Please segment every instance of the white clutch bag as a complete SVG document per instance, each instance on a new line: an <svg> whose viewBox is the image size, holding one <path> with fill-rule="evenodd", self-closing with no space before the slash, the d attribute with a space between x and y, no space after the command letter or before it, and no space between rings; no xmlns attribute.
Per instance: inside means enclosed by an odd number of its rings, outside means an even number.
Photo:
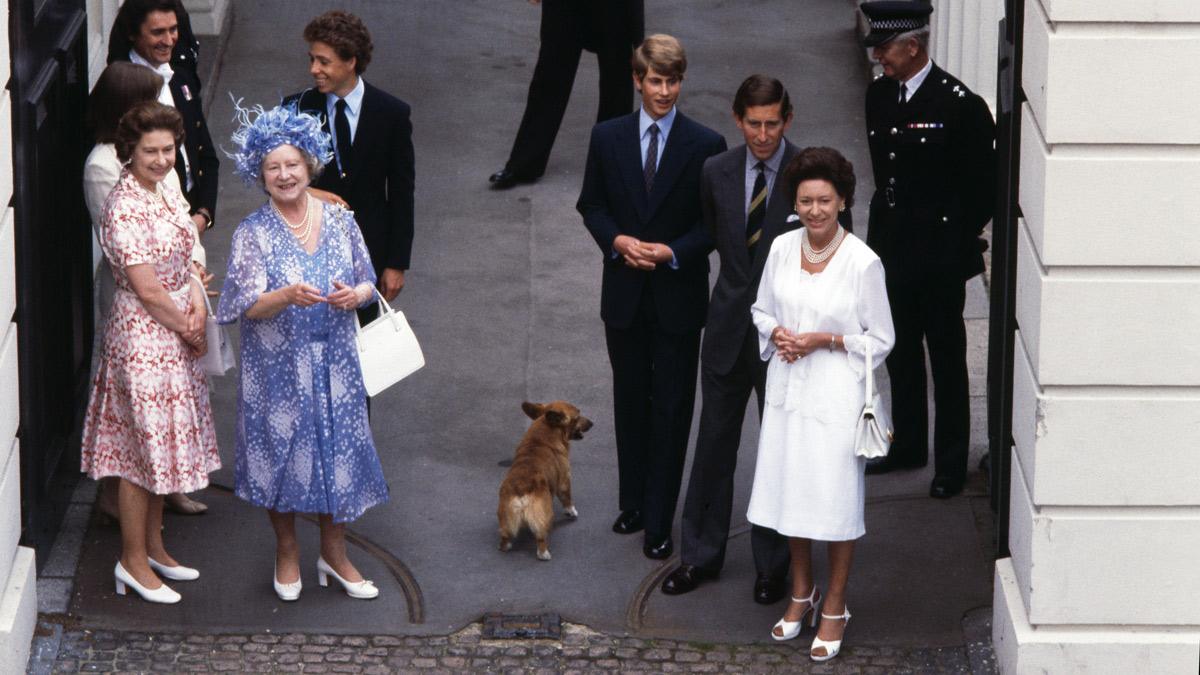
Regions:
<svg viewBox="0 0 1200 675"><path fill-rule="evenodd" d="M356 339L363 381L368 396L374 396L423 367L425 362L421 348L403 313L392 308L384 299L377 289L375 291L380 309L380 316L366 326L362 326L356 317Z"/></svg>
<svg viewBox="0 0 1200 675"><path fill-rule="evenodd" d="M874 369L871 346L868 342L865 358L865 392L864 405L856 428L855 443L855 451L857 455L868 459L886 456L893 438L893 430L889 413L883 404L874 384Z"/></svg>
<svg viewBox="0 0 1200 675"><path fill-rule="evenodd" d="M206 340L208 348L205 354L199 358L199 363L206 374L214 376L224 375L228 370L236 365L234 350L225 328L217 322L208 296L206 292L204 294L207 311L205 326L206 330Z"/></svg>

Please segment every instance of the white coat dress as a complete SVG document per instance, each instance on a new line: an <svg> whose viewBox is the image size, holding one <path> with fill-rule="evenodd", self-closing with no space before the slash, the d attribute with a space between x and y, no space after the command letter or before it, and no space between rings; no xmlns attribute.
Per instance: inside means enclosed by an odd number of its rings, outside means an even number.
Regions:
<svg viewBox="0 0 1200 675"><path fill-rule="evenodd" d="M855 427L864 402L865 353L869 346L875 366L881 365L894 344L895 334L887 297L883 267L878 257L858 238L848 233L821 273L813 275L801 269L803 227L774 239L751 313L758 332L762 359L769 361L756 467L747 520L789 536L828 541L849 541L864 535L865 463L854 452ZM845 351L817 350L789 365L778 358L770 334L779 324L794 332L827 332L844 336Z"/></svg>

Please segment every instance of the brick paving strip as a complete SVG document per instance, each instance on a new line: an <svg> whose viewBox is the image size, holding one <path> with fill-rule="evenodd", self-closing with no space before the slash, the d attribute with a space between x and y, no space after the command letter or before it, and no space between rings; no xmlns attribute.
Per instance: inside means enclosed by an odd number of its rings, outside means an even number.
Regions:
<svg viewBox="0 0 1200 675"><path fill-rule="evenodd" d="M738 645L606 636L579 624L564 623L561 640L482 640L479 622L447 637L349 636L259 633L247 635L193 635L95 630L52 622L55 617L43 616L29 669L30 673L119 673L246 672L358 673L377 675L401 672L455 673L728 673L863 673L870 674L917 673L995 673L989 644L975 644L957 648L896 648L847 646L839 657L826 664L815 664L807 657L808 635L791 643Z"/></svg>

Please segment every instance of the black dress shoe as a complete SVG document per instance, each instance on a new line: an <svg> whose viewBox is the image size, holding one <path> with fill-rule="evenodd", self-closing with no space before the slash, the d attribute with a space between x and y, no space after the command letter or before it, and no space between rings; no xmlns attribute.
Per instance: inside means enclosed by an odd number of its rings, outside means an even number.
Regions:
<svg viewBox="0 0 1200 675"><path fill-rule="evenodd" d="M887 473L897 470L905 470L921 468L925 466L926 462L921 461L917 462L912 462L896 460L890 455L884 457L871 459L867 461L865 471L866 475L875 475Z"/></svg>
<svg viewBox="0 0 1200 675"><path fill-rule="evenodd" d="M642 530L644 526L641 510L630 510L622 511L611 527L613 531L620 534L631 534Z"/></svg>
<svg viewBox="0 0 1200 675"><path fill-rule="evenodd" d="M693 565L683 564L674 570L662 583L661 589L664 594L671 595L679 595L687 593L695 589L702 581L714 578L718 575Z"/></svg>
<svg viewBox="0 0 1200 675"><path fill-rule="evenodd" d="M780 579L764 575L760 575L756 580L754 586L754 601L759 604L768 605L776 603L786 595L786 583L784 579Z"/></svg>
<svg viewBox="0 0 1200 675"><path fill-rule="evenodd" d="M520 176L505 168L491 175L489 179L491 189L498 190L505 190L513 187L519 184L532 182L536 179Z"/></svg>
<svg viewBox="0 0 1200 675"><path fill-rule="evenodd" d="M942 499L948 499L962 492L963 488L963 482L952 478L938 476L934 478L931 484L930 493L931 497Z"/></svg>
<svg viewBox="0 0 1200 675"><path fill-rule="evenodd" d="M668 559L673 554L673 543L670 537L667 537L662 540L657 542L648 539L644 544L643 549L644 555L648 558L658 560Z"/></svg>

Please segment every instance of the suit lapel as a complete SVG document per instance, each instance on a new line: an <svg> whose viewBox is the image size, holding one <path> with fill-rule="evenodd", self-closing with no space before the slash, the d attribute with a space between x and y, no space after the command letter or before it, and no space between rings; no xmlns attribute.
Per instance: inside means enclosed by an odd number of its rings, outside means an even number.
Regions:
<svg viewBox="0 0 1200 675"><path fill-rule="evenodd" d="M745 211L746 197L745 176L746 146L742 145L739 152L732 153L729 161L722 166L722 178L726 199L722 200L725 205L725 211L720 220L726 230L726 235L733 244L732 248L736 251L734 263L742 269L749 269L751 261L746 243L746 231L747 215Z"/></svg>
<svg viewBox="0 0 1200 675"><path fill-rule="evenodd" d="M694 135L690 133L690 121L678 110L656 172L652 191L649 196L649 205L647 211L647 219L652 218L684 169L690 156L689 150L694 140Z"/></svg>
<svg viewBox="0 0 1200 675"><path fill-rule="evenodd" d="M352 165L349 179L352 183L360 173L367 167L367 144L372 141L364 139L377 139L381 137L375 130L375 125L379 118L376 107L377 100L374 88L364 82L364 94L360 106L357 124L352 145L353 154Z"/></svg>
<svg viewBox="0 0 1200 675"><path fill-rule="evenodd" d="M640 138L638 132L638 111L629 115L618 127L615 143L616 160L624 182L634 203L642 224L649 220L648 197L646 193L641 160Z"/></svg>

